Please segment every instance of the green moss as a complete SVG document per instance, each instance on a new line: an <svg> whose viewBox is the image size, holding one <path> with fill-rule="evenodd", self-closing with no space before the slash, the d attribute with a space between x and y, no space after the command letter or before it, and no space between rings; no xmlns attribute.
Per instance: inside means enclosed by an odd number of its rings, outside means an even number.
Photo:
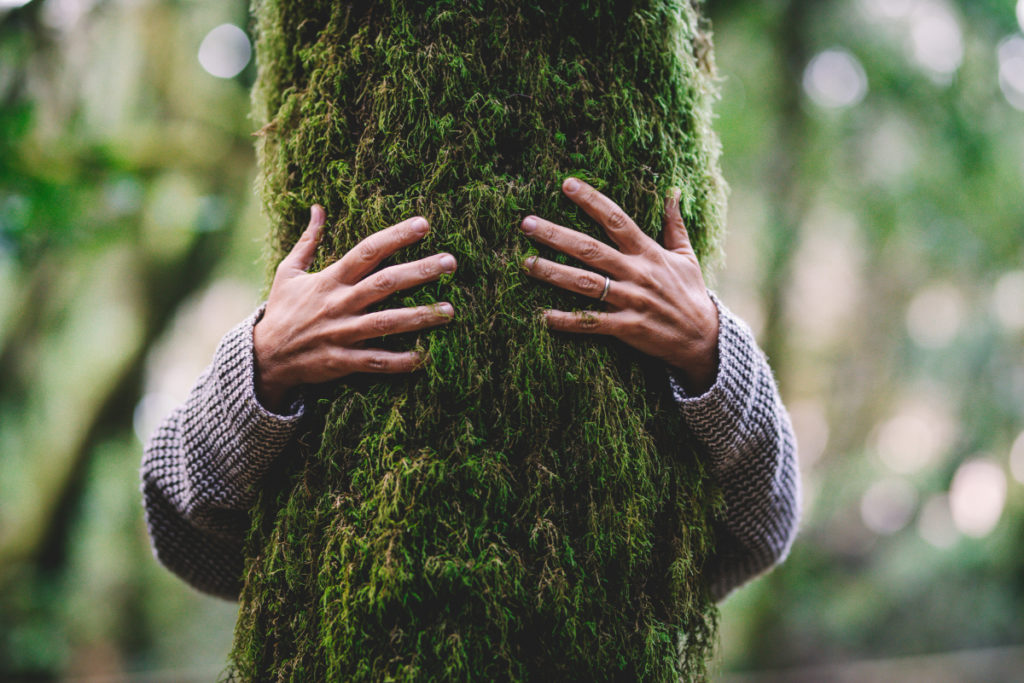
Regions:
<svg viewBox="0 0 1024 683"><path fill-rule="evenodd" d="M604 239L601 229L560 195L561 180L571 174L587 179L612 197L654 236L660 230L663 198L673 186L683 188L682 206L696 249L705 261L715 255L725 208L709 105L714 94L696 9L686 0L584 0L568 3L467 0L350 2L256 0L259 76L254 98L260 125L261 195L274 226L271 265L295 243L313 202L324 204L330 224L314 268L333 261L367 235L416 213L426 215L433 228L423 243L402 251L401 261L448 250L460 261L457 274L402 296L407 304L452 300L458 321L440 330L385 339L386 346L429 349L431 365L409 377L352 377L315 395L304 435L270 479L254 514L246 579L232 660L232 674L250 680L580 680L667 681L702 678L714 636L716 615L701 578L716 500L667 387L664 368L613 340L551 334L536 315L544 307L593 309L595 303L526 279L519 263L537 248L519 233L518 223L531 212Z"/></svg>

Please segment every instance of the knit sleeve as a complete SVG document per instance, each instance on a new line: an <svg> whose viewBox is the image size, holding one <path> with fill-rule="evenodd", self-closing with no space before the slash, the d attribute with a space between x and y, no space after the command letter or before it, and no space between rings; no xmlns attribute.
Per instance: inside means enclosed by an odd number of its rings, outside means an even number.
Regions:
<svg viewBox="0 0 1024 683"><path fill-rule="evenodd" d="M145 449L141 469L143 501L153 550L160 562L197 589L229 599L237 599L243 567L242 544L249 527L248 511L255 499L259 480L293 435L303 410L297 402L289 415L278 415L265 409L255 396L252 330L262 314L262 308L226 334L218 346L211 364L201 375L184 404L175 409L153 433Z"/></svg>
<svg viewBox="0 0 1024 683"><path fill-rule="evenodd" d="M688 397L674 378L670 379L686 420L723 492L725 505L724 516L719 522L715 555L711 559L707 575L712 594L719 601L736 588L784 560L796 535L800 504L796 441L787 411L782 403L772 372L749 327L730 312L712 295L719 312L718 373L714 385L702 396Z"/></svg>

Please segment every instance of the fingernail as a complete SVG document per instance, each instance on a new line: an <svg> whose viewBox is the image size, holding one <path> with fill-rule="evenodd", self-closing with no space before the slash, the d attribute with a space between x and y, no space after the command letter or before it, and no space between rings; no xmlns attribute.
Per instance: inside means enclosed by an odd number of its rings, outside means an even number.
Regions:
<svg viewBox="0 0 1024 683"><path fill-rule="evenodd" d="M454 310L453 306L449 303L445 302L446 303L440 303L438 307L441 314L450 318L454 317Z"/></svg>
<svg viewBox="0 0 1024 683"><path fill-rule="evenodd" d="M527 234L532 234L536 229L538 224L536 218L532 216L529 216L523 220L521 226L523 232Z"/></svg>
<svg viewBox="0 0 1024 683"><path fill-rule="evenodd" d="M415 234L422 236L428 232L429 226L428 220L422 217L418 217L414 222L412 228Z"/></svg>
<svg viewBox="0 0 1024 683"><path fill-rule="evenodd" d="M523 265L526 270L532 269L538 257L536 255L528 257L524 260Z"/></svg>
<svg viewBox="0 0 1024 683"><path fill-rule="evenodd" d="M440 266L443 271L449 273L454 272L456 265L456 260L452 255L448 254L444 254L439 261Z"/></svg>
<svg viewBox="0 0 1024 683"><path fill-rule="evenodd" d="M571 178L566 179L563 185L564 190L569 193L573 193L577 191L580 187L580 183L575 178L569 177Z"/></svg>
<svg viewBox="0 0 1024 683"><path fill-rule="evenodd" d="M322 206L315 204L311 206L310 213L310 219L313 224L319 224L325 222L325 211Z"/></svg>

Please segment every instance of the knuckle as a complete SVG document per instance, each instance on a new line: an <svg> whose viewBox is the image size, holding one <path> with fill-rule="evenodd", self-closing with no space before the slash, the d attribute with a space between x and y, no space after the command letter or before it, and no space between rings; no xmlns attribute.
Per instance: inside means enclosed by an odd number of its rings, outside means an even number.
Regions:
<svg viewBox="0 0 1024 683"><path fill-rule="evenodd" d="M582 329L593 330L600 326L600 319L595 315L586 313L582 313L577 318L577 325Z"/></svg>
<svg viewBox="0 0 1024 683"><path fill-rule="evenodd" d="M610 211L607 217L607 224L610 228L618 230L626 227L629 221L629 220L625 213L620 209L617 208Z"/></svg>
<svg viewBox="0 0 1024 683"><path fill-rule="evenodd" d="M372 326L375 331L386 334L394 329L395 325L395 318L393 314L389 312L379 312L372 320Z"/></svg>
<svg viewBox="0 0 1024 683"><path fill-rule="evenodd" d="M361 243L357 249L357 255L359 259L365 262L369 262L377 260L377 258L381 251L381 247L376 239L371 239Z"/></svg>
<svg viewBox="0 0 1024 683"><path fill-rule="evenodd" d="M356 290L352 287L345 287L337 290L333 293L326 291L326 308L337 316L342 316L354 313L357 309Z"/></svg>
<svg viewBox="0 0 1024 683"><path fill-rule="evenodd" d="M598 284L591 275L581 275L576 276L576 283L578 288L582 291L588 293L595 292L598 288Z"/></svg>
<svg viewBox="0 0 1024 683"><path fill-rule="evenodd" d="M324 363L331 374L340 375L346 374L351 371L351 361L347 349L341 348L332 353L327 354L324 359Z"/></svg>
<svg viewBox="0 0 1024 683"><path fill-rule="evenodd" d="M422 277L433 277L440 268L436 259L434 261L428 260L422 260L418 262L417 267L418 274Z"/></svg>
<svg viewBox="0 0 1024 683"><path fill-rule="evenodd" d="M579 252L580 257L584 260L596 259L600 253L600 248L597 242L588 240L581 245Z"/></svg>
<svg viewBox="0 0 1024 683"><path fill-rule="evenodd" d="M630 303L633 308L640 312L644 312L649 311L655 308L656 304L654 298L647 292L642 290L639 292L632 292L633 296L630 297Z"/></svg>
<svg viewBox="0 0 1024 683"><path fill-rule="evenodd" d="M370 355L366 360L366 366L371 369L377 371L386 371L390 366L389 360L385 357L378 354Z"/></svg>
<svg viewBox="0 0 1024 683"><path fill-rule="evenodd" d="M654 267L646 266L639 269L637 276L640 284L646 289L656 292L660 291L661 285L660 281L661 277L660 272Z"/></svg>
<svg viewBox="0 0 1024 683"><path fill-rule="evenodd" d="M386 271L382 271L374 276L372 282L372 286L379 291L389 292L394 291L396 285L394 276L390 273Z"/></svg>
<svg viewBox="0 0 1024 683"><path fill-rule="evenodd" d="M622 322L622 328L624 332L632 336L642 335L646 326L643 318L639 316L631 316Z"/></svg>

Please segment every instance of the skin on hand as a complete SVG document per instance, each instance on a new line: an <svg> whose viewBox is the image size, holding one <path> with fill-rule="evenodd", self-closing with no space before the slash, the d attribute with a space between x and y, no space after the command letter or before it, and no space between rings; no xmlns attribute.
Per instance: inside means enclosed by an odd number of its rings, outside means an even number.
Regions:
<svg viewBox="0 0 1024 683"><path fill-rule="evenodd" d="M562 186L563 193L602 225L618 250L584 234L532 215L523 220L521 228L528 236L607 275L612 280L604 300L609 306L607 312L571 312L547 309L544 314L548 327L562 332L609 334L646 354L666 362L680 371L687 391L698 396L713 386L717 373L717 353L719 326L717 309L709 295L680 212L678 191L666 199L663 229L664 247L645 234L619 206L582 180L567 177ZM606 276L533 256L523 264L529 275L558 287L597 299L605 289Z"/></svg>
<svg viewBox="0 0 1024 683"><path fill-rule="evenodd" d="M392 266L369 275L383 261L399 249L419 241L429 230L427 219L415 216L367 237L336 262L316 274L306 272L313 259L325 220L324 208L314 204L308 228L277 268L263 317L253 330L257 398L268 410L280 411L289 392L302 385L325 382L358 372L381 373L406 373L417 369L424 360L418 352L394 352L365 346L366 340L436 326L453 320L454 310L450 303L367 312L369 307L400 291L438 279L441 274L454 272L457 262L451 254L439 253L417 261Z"/></svg>

